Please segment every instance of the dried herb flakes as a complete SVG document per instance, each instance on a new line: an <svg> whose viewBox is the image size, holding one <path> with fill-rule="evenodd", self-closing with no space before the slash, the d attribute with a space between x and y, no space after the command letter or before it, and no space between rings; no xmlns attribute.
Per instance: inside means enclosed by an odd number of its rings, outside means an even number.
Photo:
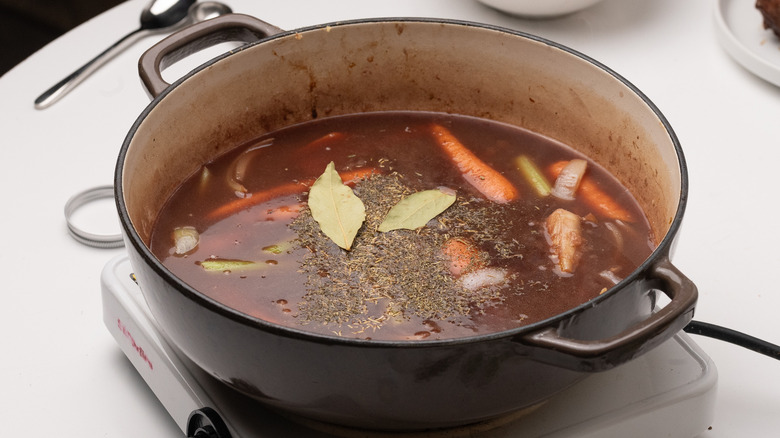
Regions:
<svg viewBox="0 0 780 438"><path fill-rule="evenodd" d="M497 212L491 210L495 204L471 205L466 201L454 200L451 208L446 207L423 227L412 230L398 229L382 232L379 226L393 207L417 191L405 185L400 175L393 173L387 175L374 175L357 183L354 188L354 195L363 200L365 208L365 222L359 230L349 251L342 250L322 233L309 208L304 208L290 226L298 235L297 244L310 250L300 263L300 271L306 278L306 293L298 307L298 318L301 323L333 324L356 333L370 332L393 320L401 320L412 316L435 320L445 320L467 316L473 310L492 305L502 299L501 287L468 291L451 275L440 249L445 241L455 235L464 233L477 242L501 238L484 230L484 224L490 223Z"/></svg>

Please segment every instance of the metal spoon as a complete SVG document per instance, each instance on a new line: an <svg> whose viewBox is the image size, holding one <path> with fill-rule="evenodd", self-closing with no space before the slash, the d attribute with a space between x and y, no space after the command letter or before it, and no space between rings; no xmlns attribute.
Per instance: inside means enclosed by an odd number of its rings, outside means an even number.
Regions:
<svg viewBox="0 0 780 438"><path fill-rule="evenodd" d="M214 18L231 13L233 12L230 7L225 4L215 1L204 1L189 8L188 17L188 24L199 22Z"/></svg>
<svg viewBox="0 0 780 438"><path fill-rule="evenodd" d="M56 102L114 56L141 38L148 35L173 30L184 25L232 12L228 6L217 2L206 2L194 4L196 0L152 0L141 13L139 28L125 36L77 70L69 75L42 94L35 101L35 109L44 109Z"/></svg>

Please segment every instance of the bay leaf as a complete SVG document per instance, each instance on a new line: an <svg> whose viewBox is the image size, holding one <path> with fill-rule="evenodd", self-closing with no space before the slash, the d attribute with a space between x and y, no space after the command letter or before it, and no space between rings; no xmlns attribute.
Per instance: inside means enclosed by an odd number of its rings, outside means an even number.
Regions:
<svg viewBox="0 0 780 438"><path fill-rule="evenodd" d="M405 229L414 230L424 226L431 220L443 212L455 202L456 196L452 190L442 188L418 192L408 196L391 208L378 230L384 232L399 229Z"/></svg>
<svg viewBox="0 0 780 438"><path fill-rule="evenodd" d="M350 249L357 233L365 220L365 207L363 203L353 192L351 188L345 185L335 168L335 164L331 162L327 166L323 174L315 181L309 192L308 204L313 218L317 221L322 232L339 246L346 250Z"/></svg>

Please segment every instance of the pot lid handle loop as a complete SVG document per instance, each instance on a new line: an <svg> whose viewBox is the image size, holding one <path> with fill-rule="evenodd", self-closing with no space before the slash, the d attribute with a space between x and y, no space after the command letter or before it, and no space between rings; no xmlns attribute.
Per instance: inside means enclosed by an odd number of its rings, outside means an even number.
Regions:
<svg viewBox="0 0 780 438"><path fill-rule="evenodd" d="M218 44L228 42L238 42L251 43L284 31L279 28L256 18L242 14L228 14L194 24L168 36L147 50L139 60L139 74L149 94L154 98L158 96L171 85L162 78L162 70L188 56Z"/></svg>
<svg viewBox="0 0 780 438"><path fill-rule="evenodd" d="M668 258L664 258L653 267L648 275L663 284L660 290L670 298L670 302L643 321L632 326L617 335L601 340L581 340L564 337L556 327L549 327L520 338L522 343L541 348L539 360L578 371L602 371L613 368L637 357L659 345L673 336L685 327L692 318L698 297L697 287L670 262Z"/></svg>

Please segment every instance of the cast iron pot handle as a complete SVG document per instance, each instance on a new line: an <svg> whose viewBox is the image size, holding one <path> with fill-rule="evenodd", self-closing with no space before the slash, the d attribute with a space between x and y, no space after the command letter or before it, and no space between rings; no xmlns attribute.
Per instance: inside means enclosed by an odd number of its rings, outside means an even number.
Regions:
<svg viewBox="0 0 780 438"><path fill-rule="evenodd" d="M199 51L223 42L240 42L251 43L284 31L279 28L256 18L242 14L227 14L222 16L200 22L192 25L170 35L146 51L139 60L139 73L146 89L153 98L158 96L171 85L163 79L161 73L165 68L186 57Z"/></svg>
<svg viewBox="0 0 780 438"><path fill-rule="evenodd" d="M671 263L667 257L657 263L650 271L649 278L658 280L662 286L658 288L672 300L667 305L641 322L612 337L601 340L580 340L563 337L557 328L549 328L524 336L520 342L542 348L536 353L541 361L581 371L603 371L624 363L648 351L667 340L685 327L692 318L698 295L697 287Z"/></svg>

